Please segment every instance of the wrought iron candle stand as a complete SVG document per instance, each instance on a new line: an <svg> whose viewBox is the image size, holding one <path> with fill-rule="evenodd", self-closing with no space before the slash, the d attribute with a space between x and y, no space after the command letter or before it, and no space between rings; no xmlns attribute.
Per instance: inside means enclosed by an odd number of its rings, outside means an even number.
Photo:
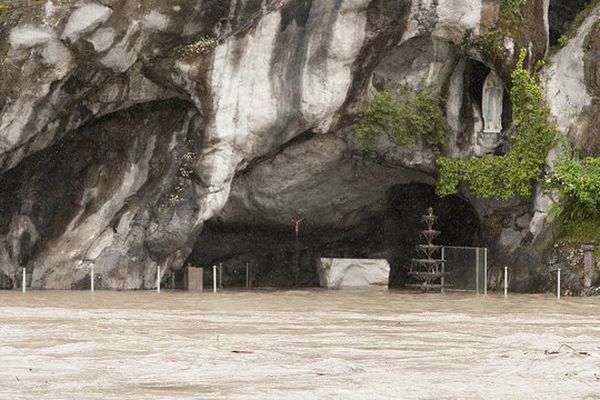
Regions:
<svg viewBox="0 0 600 400"><path fill-rule="evenodd" d="M442 293L444 289L450 286L445 283L445 278L449 273L445 269L445 262L441 245L432 244L439 235L440 231L434 230L433 227L438 218L434 213L433 207L429 207L426 214L422 216L422 221L428 229L420 231L421 237L425 240L426 244L419 244L417 247L419 254L423 254L427 258L413 259L412 261L409 274L415 278L420 283L408 285L422 290L428 292L434 289L439 289Z"/></svg>

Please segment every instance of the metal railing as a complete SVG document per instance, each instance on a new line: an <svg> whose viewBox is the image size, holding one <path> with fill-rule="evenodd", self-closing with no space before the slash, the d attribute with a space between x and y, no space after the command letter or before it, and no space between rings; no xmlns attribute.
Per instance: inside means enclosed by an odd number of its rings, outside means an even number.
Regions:
<svg viewBox="0 0 600 400"><path fill-rule="evenodd" d="M444 265L444 269L449 272L445 282L450 286L450 290L465 291L473 291L479 294L487 295L488 279L487 263L488 249L479 247L455 246L444 246L442 249L442 259L445 260Z"/></svg>

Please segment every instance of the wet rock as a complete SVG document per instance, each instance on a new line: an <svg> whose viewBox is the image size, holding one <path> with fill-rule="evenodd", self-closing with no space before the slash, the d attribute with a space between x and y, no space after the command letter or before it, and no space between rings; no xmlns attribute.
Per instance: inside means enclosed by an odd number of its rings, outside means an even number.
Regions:
<svg viewBox="0 0 600 400"><path fill-rule="evenodd" d="M522 236L519 231L513 229L507 228L508 229L503 229L501 234L500 241L500 245L510 249L515 249L520 243Z"/></svg>
<svg viewBox="0 0 600 400"><path fill-rule="evenodd" d="M72 12L61 36L62 39L66 39L72 41L76 41L78 37L84 35L93 31L109 19L112 13L112 9L99 4L91 3L86 3Z"/></svg>
<svg viewBox="0 0 600 400"><path fill-rule="evenodd" d="M592 288L584 288L584 252L581 247L576 247L563 243L557 243L554 247L548 262L549 275L547 280L551 282L555 293L557 284L556 273L557 269L561 268L561 287L564 295L569 295L582 296L595 295L598 291L596 287L600 281L600 271L596 265L592 274Z"/></svg>
<svg viewBox="0 0 600 400"><path fill-rule="evenodd" d="M580 11L588 2L585 0L550 0L549 9L549 40L552 45L556 44L561 35L563 35L567 30L572 22Z"/></svg>
<svg viewBox="0 0 600 400"><path fill-rule="evenodd" d="M587 35L590 31L599 15L600 11L596 10L581 26L575 38L569 41L557 54L553 56L544 72L545 89L552 114L556 119L558 127L567 134L577 135L578 121L585 107L591 104L591 97L586 87L584 75L584 43Z"/></svg>
<svg viewBox="0 0 600 400"><path fill-rule="evenodd" d="M33 270L32 287L64 289L78 286L79 281L87 277L89 267L92 263L104 287L131 289L153 285L156 266L185 260L179 249L191 246L190 237L196 227L189 223L192 209L182 204L171 208L162 207L168 202L168 195L175 190L183 154L188 151L183 144L194 139L198 128L197 115L188 103L168 102L137 107L88 124L76 131L60 143L23 162L0 178L0 203L4 212L0 221L6 240L0 248L3 269L10 276L17 275L23 265ZM190 198L191 192L182 192L179 196ZM158 240L162 246L152 246Z"/></svg>
<svg viewBox="0 0 600 400"><path fill-rule="evenodd" d="M600 296L600 287L596 287L584 288L581 293L581 296L586 297L596 296Z"/></svg>
<svg viewBox="0 0 600 400"><path fill-rule="evenodd" d="M519 228L523 229L529 227L532 219L532 216L529 214L525 214L520 216L516 219L516 226Z"/></svg>

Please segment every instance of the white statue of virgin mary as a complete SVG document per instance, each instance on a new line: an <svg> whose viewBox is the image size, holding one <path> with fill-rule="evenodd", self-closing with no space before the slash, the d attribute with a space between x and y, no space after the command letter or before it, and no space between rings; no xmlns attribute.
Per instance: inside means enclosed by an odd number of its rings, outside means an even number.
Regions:
<svg viewBox="0 0 600 400"><path fill-rule="evenodd" d="M504 89L502 81L495 72L491 71L487 77L483 85L482 108L482 113L484 121L483 133L500 133L502 130L502 123L503 101Z"/></svg>

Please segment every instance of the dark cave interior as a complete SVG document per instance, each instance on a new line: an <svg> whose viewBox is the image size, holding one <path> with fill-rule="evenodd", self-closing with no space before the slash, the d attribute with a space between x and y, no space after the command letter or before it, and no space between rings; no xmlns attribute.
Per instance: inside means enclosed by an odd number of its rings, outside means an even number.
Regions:
<svg viewBox="0 0 600 400"><path fill-rule="evenodd" d="M419 182L395 186L388 190L386 211L383 215L368 219L358 226L348 229L341 229L330 226L322 226L308 220L302 225L297 239L292 225L272 225L266 226L207 223L186 265L205 267L205 285L209 286L212 282L210 266L221 263L223 267L223 287L244 287L246 279L246 265L248 265L251 287L314 287L319 285L317 266L319 257L360 258L387 258L390 264L390 287L400 287L409 282L408 271L410 260L416 256L416 246L419 240L419 231L422 227L421 216L430 205L439 217L436 228L442 232L438 240L439 244L469 246L478 245L481 241L480 222L474 209L467 201L457 196L442 198L437 197L433 186ZM179 273L178 283L182 281L183 274Z"/></svg>

